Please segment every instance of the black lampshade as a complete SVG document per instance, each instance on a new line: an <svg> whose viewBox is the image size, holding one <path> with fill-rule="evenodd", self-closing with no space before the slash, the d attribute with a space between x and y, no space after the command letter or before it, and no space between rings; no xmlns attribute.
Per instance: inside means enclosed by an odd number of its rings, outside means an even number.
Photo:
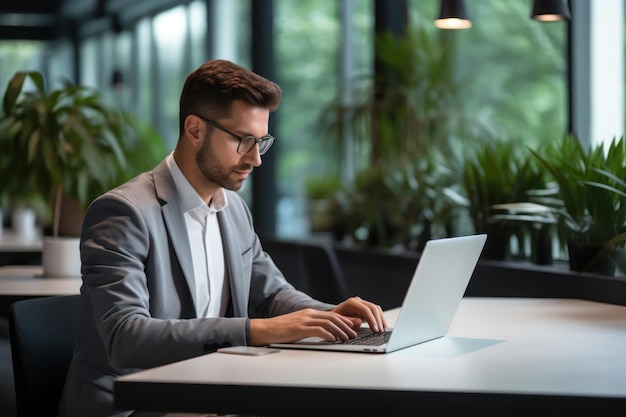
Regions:
<svg viewBox="0 0 626 417"><path fill-rule="evenodd" d="M112 75L112 86L117 88L123 86L125 82L123 74L121 70L117 69L115 69Z"/></svg>
<svg viewBox="0 0 626 417"><path fill-rule="evenodd" d="M439 18L435 20L435 26L441 29L463 29L470 28L472 25L464 0L441 0L441 6Z"/></svg>
<svg viewBox="0 0 626 417"><path fill-rule="evenodd" d="M541 21L557 21L571 18L569 8L565 0L534 0L531 17L534 19Z"/></svg>

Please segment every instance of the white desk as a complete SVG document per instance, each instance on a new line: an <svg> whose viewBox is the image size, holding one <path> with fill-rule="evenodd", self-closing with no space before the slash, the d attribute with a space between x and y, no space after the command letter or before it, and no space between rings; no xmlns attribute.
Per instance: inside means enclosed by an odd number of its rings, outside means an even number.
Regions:
<svg viewBox="0 0 626 417"><path fill-rule="evenodd" d="M78 294L83 281L78 277L43 277L43 268L40 266L2 266L0 269L0 296L48 296L59 295Z"/></svg>
<svg viewBox="0 0 626 417"><path fill-rule="evenodd" d="M15 233L10 229L3 229L0 234L0 252L41 252L42 248L42 239L41 235L34 236L30 238L23 237Z"/></svg>
<svg viewBox="0 0 626 417"><path fill-rule="evenodd" d="M30 238L26 238L16 234L10 229L4 229L0 234L0 265L32 265L41 264L42 260L42 250L43 244L41 235L34 236Z"/></svg>
<svg viewBox="0 0 626 417"><path fill-rule="evenodd" d="M0 315L7 313L10 305L14 302L23 299L29 298L73 294L79 294L82 281L79 277L43 277L43 268L40 266L32 266L19 265L15 266L0 266Z"/></svg>
<svg viewBox="0 0 626 417"><path fill-rule="evenodd" d="M479 415L533 413L543 415L551 411L561 415L589 412L591 416L607 411L622 413L626 403L626 307L579 300L555 299L467 298L462 301L448 337L385 355L282 350L279 354L253 357L215 353L121 377L115 383L116 402L121 408L163 411L257 413L270 416L369 415L413 415L433 413L440 415L475 412Z"/></svg>

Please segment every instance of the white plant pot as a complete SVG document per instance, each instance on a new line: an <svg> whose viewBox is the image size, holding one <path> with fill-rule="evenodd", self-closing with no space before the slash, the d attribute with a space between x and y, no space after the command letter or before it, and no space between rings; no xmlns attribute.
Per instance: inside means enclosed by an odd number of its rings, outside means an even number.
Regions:
<svg viewBox="0 0 626 417"><path fill-rule="evenodd" d="M80 249L79 251L80 239L77 237L43 237L43 244L42 257L43 273L44 277L81 277L81 272Z"/></svg>
<svg viewBox="0 0 626 417"><path fill-rule="evenodd" d="M28 239L35 238L38 232L37 227L37 218L35 210L33 208L19 207L13 210L11 215L12 229L17 236Z"/></svg>

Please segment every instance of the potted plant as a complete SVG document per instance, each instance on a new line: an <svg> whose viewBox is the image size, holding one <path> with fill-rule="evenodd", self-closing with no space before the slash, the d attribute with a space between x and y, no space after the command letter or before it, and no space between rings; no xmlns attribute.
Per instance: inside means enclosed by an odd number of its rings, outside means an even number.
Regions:
<svg viewBox="0 0 626 417"><path fill-rule="evenodd" d="M51 236L44 237L44 247L42 255L44 263L44 275L80 275L77 235L65 237L60 228L60 220L66 208L62 203L66 200L73 201L79 210L83 210L95 197L134 174L137 167L136 162L146 163L145 154L156 156L163 147L161 140L151 140L148 145L146 138L139 134L136 122L129 116L119 112L106 104L96 90L66 82L60 88L47 90L41 72L17 72L8 83L2 102L3 115L0 119L0 152L3 164L0 168L1 187L19 195L35 196L48 203L51 226ZM53 254L52 245L67 247L71 254L73 272L65 272L57 267L61 265L61 258ZM82 212L72 215L81 222ZM29 80L34 88L26 89ZM46 259L53 259L53 264L47 264Z"/></svg>
<svg viewBox="0 0 626 417"><path fill-rule="evenodd" d="M381 161L367 170L361 170L351 187L345 187L335 194L335 222L344 225L345 235L358 246L369 248L398 248L420 252L428 239L449 236L453 234L454 219L463 206L456 189L454 172L448 167L443 156L434 149L427 155L422 154L419 158L396 159L389 162Z"/></svg>
<svg viewBox="0 0 626 417"><path fill-rule="evenodd" d="M618 260L623 254L626 237L626 142L624 138L613 138L606 149L604 143L585 148L574 135L568 134L559 141L553 142L540 152L533 151L534 155L548 171L558 186L556 197L552 206L557 215L559 232L562 240L566 243L569 257L570 270L596 272L612 275L616 265L623 269Z"/></svg>
<svg viewBox="0 0 626 417"><path fill-rule="evenodd" d="M463 109L460 92L464 84L457 79L454 70L454 43L452 38L439 36L439 32L430 29L425 25L408 30L403 37L386 32L375 37L375 54L383 69L374 74L355 77L351 100L347 103L342 92L322 113L320 125L329 144L335 147L337 156L346 149L345 142L349 133L352 138L357 170L366 169L380 161L387 161L409 154L419 154L436 145L444 155L449 156L453 139L462 137L467 140L467 131L482 132L491 130L491 126L486 126L481 119L474 117Z"/></svg>
<svg viewBox="0 0 626 417"><path fill-rule="evenodd" d="M514 230L518 233L518 240L522 257L530 258L534 264L545 265L553 263L554 227L556 223L556 218L553 211L550 207L530 201L523 201L525 202L496 204L490 207L490 217L494 224L510 224ZM524 235L527 235L530 242L530 254L524 254ZM536 190L532 190L527 193L531 200L537 196Z"/></svg>
<svg viewBox="0 0 626 417"><path fill-rule="evenodd" d="M313 232L332 232L333 226L332 201L333 196L341 187L341 181L338 175L327 174L308 178L305 183L305 187L307 199L310 230Z"/></svg>
<svg viewBox="0 0 626 417"><path fill-rule="evenodd" d="M4 206L6 215L13 233L21 239L31 239L35 240L39 238L38 217L45 212L45 203L37 194L32 192L32 188L23 183L21 187L2 187L3 196L0 200L7 200L0 205L0 208ZM4 178L0 180L0 184L8 183L8 179ZM5 162L0 161L1 166L6 166Z"/></svg>
<svg viewBox="0 0 626 417"><path fill-rule="evenodd" d="M467 200L466 205L476 233L486 233L488 238L484 251L484 257L492 259L504 259L508 257L510 248L509 242L512 236L516 236L520 242L523 240L524 224L498 213L506 204L524 202L528 201L530 191L546 188L546 181L545 174L539 169L539 165L524 148L520 148L515 142L504 140L498 140L491 143L469 150L464 154L462 182Z"/></svg>
<svg viewBox="0 0 626 417"><path fill-rule="evenodd" d="M26 183L31 179L23 177L23 173L19 171L12 173L6 172L0 168L3 172L0 178L0 215L0 220L3 220L2 227L5 219L15 235L23 239L38 239L39 232L37 222L42 206L45 206L44 202L31 184ZM4 148L0 148L0 167L9 167L12 163L12 155L5 151ZM16 181L17 178L24 178L23 181Z"/></svg>
<svg viewBox="0 0 626 417"><path fill-rule="evenodd" d="M336 199L336 221L344 223L342 229L356 242L366 246L387 246L399 245L419 250L428 237L441 237L450 231L450 214L458 208L458 200L450 185L452 181L449 161L453 161L455 148L478 137L469 132L487 132L493 130L482 119L475 117L463 108L459 92L464 84L457 79L454 70L454 38L445 36L427 25L409 29L403 37L387 33L376 36L376 56L383 69L375 74L356 78L354 83L353 99L348 103L341 95L324 110L320 126L324 128L323 136L336 150L333 155L340 155L347 149L354 150L349 159L354 161L354 171L345 176L355 178L353 182L344 184ZM345 146L349 136L355 146Z"/></svg>

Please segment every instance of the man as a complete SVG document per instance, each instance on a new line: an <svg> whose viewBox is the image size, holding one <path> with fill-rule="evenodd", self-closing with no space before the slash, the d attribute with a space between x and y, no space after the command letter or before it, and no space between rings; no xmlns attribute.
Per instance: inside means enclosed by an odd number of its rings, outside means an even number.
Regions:
<svg viewBox="0 0 626 417"><path fill-rule="evenodd" d="M59 416L129 416L133 411L115 410L113 402L113 383L116 376L213 352L220 347L238 345L264 346L270 343L293 341L304 337L317 336L330 340L355 338L355 328L366 322L375 330L384 330L386 323L380 307L357 297L351 298L338 305L322 303L292 288L263 249L254 230L251 215L242 198L236 193L274 141L267 131L270 112L276 110L281 100L281 90L276 84L228 61L217 60L206 63L188 76L180 97L180 134L174 152L152 170L105 194L94 201L85 215L81 239L82 283L82 305L79 341L69 370Z"/></svg>

